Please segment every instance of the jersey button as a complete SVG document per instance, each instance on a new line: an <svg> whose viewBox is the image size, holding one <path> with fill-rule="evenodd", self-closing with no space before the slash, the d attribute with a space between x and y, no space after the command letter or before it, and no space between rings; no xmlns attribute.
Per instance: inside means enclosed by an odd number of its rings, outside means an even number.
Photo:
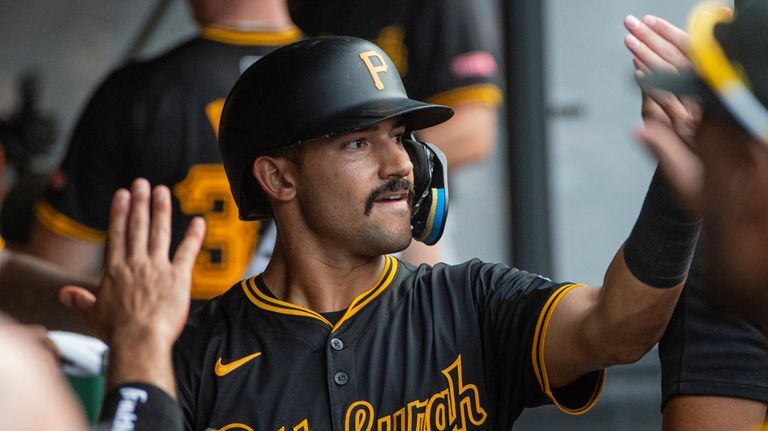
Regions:
<svg viewBox="0 0 768 431"><path fill-rule="evenodd" d="M343 349L344 348L344 344L341 340L337 338L333 338L330 342L331 347L335 350L339 351Z"/></svg>
<svg viewBox="0 0 768 431"><path fill-rule="evenodd" d="M338 371L334 376L334 381L337 385L341 386L345 385L348 381L348 375L342 371Z"/></svg>

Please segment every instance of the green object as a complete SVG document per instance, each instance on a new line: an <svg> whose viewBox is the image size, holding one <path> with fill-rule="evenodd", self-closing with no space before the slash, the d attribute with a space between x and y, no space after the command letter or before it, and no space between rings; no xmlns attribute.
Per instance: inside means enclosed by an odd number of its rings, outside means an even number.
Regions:
<svg viewBox="0 0 768 431"><path fill-rule="evenodd" d="M90 423L95 424L98 419L100 412L104 395L105 383L105 379L103 375L88 375L84 376L67 374L67 378L70 384L80 401L82 405Z"/></svg>

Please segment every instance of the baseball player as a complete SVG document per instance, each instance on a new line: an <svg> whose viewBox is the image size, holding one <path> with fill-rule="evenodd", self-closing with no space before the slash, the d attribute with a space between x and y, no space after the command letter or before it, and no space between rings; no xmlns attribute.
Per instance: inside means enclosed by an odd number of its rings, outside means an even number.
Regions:
<svg viewBox="0 0 768 431"><path fill-rule="evenodd" d="M492 154L497 135L498 106L502 103L497 55L499 47L498 29L488 6L473 0L354 0L328 0L321 2L306 0L293 0L289 2L292 16L304 33L311 35L346 35L364 38L377 44L389 55L400 73L408 95L417 100L446 105L454 109L454 116L444 123L418 132L420 139L434 143L444 152L453 173L465 166L482 161ZM451 262L455 260L450 240L458 227L450 223L444 239L437 246L427 247L417 242L402 253L403 259L415 263Z"/></svg>
<svg viewBox="0 0 768 431"><path fill-rule="evenodd" d="M30 246L32 253L75 270L98 272L111 196L119 188L128 186L134 178L143 177L154 183L171 187L173 202L173 229L172 250L176 247L192 217L200 214L207 220L208 228L203 250L194 269L192 299L204 300L219 294L223 287L244 277L258 239L259 223L237 221L235 204L230 197L216 142L216 134L224 98L241 72L257 58L277 47L301 39L301 33L291 22L284 0L259 1L237 0L225 3L208 0L190 2L196 18L202 27L199 35L155 59L130 63L113 72L99 87L84 110L72 138L62 169L36 210L39 223L33 234Z"/></svg>
<svg viewBox="0 0 768 431"><path fill-rule="evenodd" d="M768 41L762 31L768 12L765 2L746 1L739 3L734 20L731 11L713 3L700 4L690 16L689 35L656 16L629 23L628 27L634 38L628 45L636 58L646 95L646 126L641 135L647 143L675 173L675 185L704 216L705 247L697 253L692 274L660 345L664 423L665 429L690 430L755 429L765 422L768 402L768 343L765 333L765 305L760 296L768 282L765 269L767 234L765 218L768 199L764 193L768 153L765 149L768 94L765 51ZM733 316L724 314L722 307L742 291L749 305ZM661 78L655 74L662 70L679 70L682 76ZM696 147L701 161L688 150L686 144ZM659 90L657 86L682 95Z"/></svg>
<svg viewBox="0 0 768 431"><path fill-rule="evenodd" d="M264 273L240 282L193 314L173 352L178 392L187 430L330 430L509 429L524 407L551 403L571 415L587 412L598 399L607 365L636 361L655 344L666 325L684 281L699 227L678 207L661 178L654 178L634 230L609 266L602 288L558 282L503 265L472 260L459 265L413 266L388 255L407 247L413 239L432 245L442 233L448 211L445 158L437 148L414 138L412 132L448 120L450 108L408 99L392 60L376 45L353 37L324 37L302 41L273 51L251 66L233 87L222 113L220 148L232 193L243 219L274 217L278 231L274 253Z"/></svg>

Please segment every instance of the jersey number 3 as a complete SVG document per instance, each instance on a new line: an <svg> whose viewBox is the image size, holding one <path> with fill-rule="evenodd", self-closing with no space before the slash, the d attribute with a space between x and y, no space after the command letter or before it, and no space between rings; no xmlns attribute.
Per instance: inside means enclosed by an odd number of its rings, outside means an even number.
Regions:
<svg viewBox="0 0 768 431"><path fill-rule="evenodd" d="M246 275L245 271L250 261L257 239L259 222L243 222L238 219L236 206L230 192L225 172L221 164L197 164L191 166L185 179L173 187L173 191L180 204L181 212L187 215L201 215L206 221L206 234L201 252L193 268L192 293L193 299L208 299L221 293ZM217 132L223 100L217 100L208 105L206 113L215 132Z"/></svg>

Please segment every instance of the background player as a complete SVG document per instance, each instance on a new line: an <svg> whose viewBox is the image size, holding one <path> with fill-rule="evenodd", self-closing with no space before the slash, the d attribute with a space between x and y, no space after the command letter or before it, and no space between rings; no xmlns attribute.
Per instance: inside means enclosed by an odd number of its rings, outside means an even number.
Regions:
<svg viewBox="0 0 768 431"><path fill-rule="evenodd" d="M450 106L456 114L446 122L419 132L420 138L436 144L445 154L452 172L457 172L461 167L482 161L492 154L497 137L498 106L503 102L497 60L499 45L498 27L489 9L482 1L464 0L399 0L395 1L367 0L335 0L319 2L310 0L289 0L292 16L303 32L309 35L346 35L364 38L377 44L389 55L400 73L407 92L414 99ZM407 261L433 264L443 260L451 261L451 244L445 240L430 248L420 243L415 243L401 255ZM449 223L447 239L450 239L451 223Z"/></svg>
<svg viewBox="0 0 768 431"><path fill-rule="evenodd" d="M602 288L559 283L502 265L473 260L460 265L412 266L387 255L409 246L412 236L428 242L438 240L445 220L445 164L438 149L414 140L409 132L443 122L451 115L449 108L408 99L392 62L377 46L359 39L333 37L302 41L269 53L243 74L229 95L222 117L220 146L232 193L243 219L274 217L278 228L274 255L263 274L243 281L196 312L174 350L177 381L187 429L367 429L373 425L401 429L438 427L468 429L509 429L523 408L549 402L574 415L588 410L598 397L605 366L635 361L656 343L666 325L683 284L699 228L677 204L658 175L654 180L633 231L608 268Z"/></svg>
<svg viewBox="0 0 768 431"><path fill-rule="evenodd" d="M53 185L37 208L38 225L33 234L29 249L35 254L74 270L97 272L102 252L110 198L118 188L127 186L136 177L146 177L154 184L165 184L173 190L173 249L179 243L184 228L195 214L205 217L209 227L205 243L193 275L193 299L206 299L220 293L222 287L243 277L258 238L258 224L239 222L229 194L216 143L216 133L223 99L242 70L257 58L276 47L300 39L301 33L291 22L284 0L189 1L196 19L201 26L201 35L152 60L131 63L115 71L102 83L89 102L74 132L62 170L65 183Z"/></svg>
<svg viewBox="0 0 768 431"><path fill-rule="evenodd" d="M640 133L648 145L672 167L676 185L693 205L705 211L705 247L698 251L692 272L659 349L661 358L664 429L689 430L753 429L764 423L768 398L768 340L759 322L761 314L726 315L713 304L723 304L743 287L756 286L754 292L765 291L768 279L744 284L744 279L752 277L752 268L764 268L767 235L760 234L768 201L759 190L766 172L768 152L732 117L713 93L698 91L706 99L704 120L701 124L702 102L687 95L679 96L646 85L643 109L647 127ZM768 75L756 71L744 57L758 57L761 50L738 38L749 33L753 41L759 27L749 27L768 18L768 8L758 2L745 2L743 15L758 20L753 23L738 19L729 26L731 10L701 6L691 16L692 43L686 33L658 17L648 16L641 21L628 17L627 26L632 34L627 40L642 78L660 70L672 73L690 73L689 55L699 56L694 68L702 79L715 70L724 73L724 68L700 62L706 52L724 48L729 62L740 62L753 85L756 97L765 99L765 92L760 92L768 80ZM732 248L731 240L738 240L738 272L718 256ZM697 145L706 170L683 142ZM723 268L730 276L712 278L717 272L709 268ZM713 299L711 289L722 285L722 297ZM759 294L749 300L760 305ZM745 233L751 246L744 246Z"/></svg>

